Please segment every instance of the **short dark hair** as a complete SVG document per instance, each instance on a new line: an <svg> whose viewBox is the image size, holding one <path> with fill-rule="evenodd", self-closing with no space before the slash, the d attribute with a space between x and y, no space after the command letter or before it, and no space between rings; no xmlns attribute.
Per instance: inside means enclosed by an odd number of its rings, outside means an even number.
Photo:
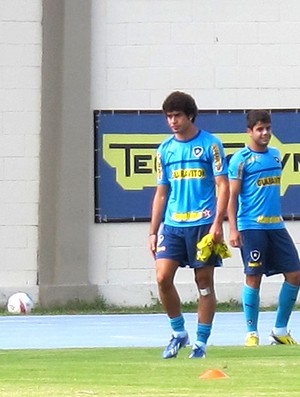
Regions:
<svg viewBox="0 0 300 397"><path fill-rule="evenodd" d="M167 97L163 103L162 108L164 113L166 114L175 111L182 111L187 116L194 122L196 117L198 113L198 109L195 101L192 96L183 92L178 91L174 91L176 92L173 92Z"/></svg>
<svg viewBox="0 0 300 397"><path fill-rule="evenodd" d="M247 128L252 129L258 122L269 124L271 123L271 117L269 112L265 110L258 109L256 110L251 110L247 112Z"/></svg>

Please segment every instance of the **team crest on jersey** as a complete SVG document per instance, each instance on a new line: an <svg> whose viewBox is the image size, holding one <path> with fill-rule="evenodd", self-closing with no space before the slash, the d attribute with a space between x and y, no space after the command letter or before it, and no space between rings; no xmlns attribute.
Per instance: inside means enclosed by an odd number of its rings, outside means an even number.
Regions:
<svg viewBox="0 0 300 397"><path fill-rule="evenodd" d="M260 251L256 250L254 250L250 252L250 256L253 261L257 261L259 260L261 255Z"/></svg>
<svg viewBox="0 0 300 397"><path fill-rule="evenodd" d="M195 157L199 157L201 156L203 152L203 148L198 146L196 147L194 147L193 150L193 154Z"/></svg>
<svg viewBox="0 0 300 397"><path fill-rule="evenodd" d="M280 163L280 159L276 156L274 156L275 161L278 163Z"/></svg>

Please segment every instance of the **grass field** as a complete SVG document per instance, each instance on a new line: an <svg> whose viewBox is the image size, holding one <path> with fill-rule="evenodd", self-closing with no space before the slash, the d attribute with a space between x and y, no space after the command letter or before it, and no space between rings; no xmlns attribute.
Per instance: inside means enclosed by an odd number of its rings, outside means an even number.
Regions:
<svg viewBox="0 0 300 397"><path fill-rule="evenodd" d="M132 397L138 396L153 397L254 397L258 396L291 397L300 395L300 346L261 346L257 348L233 347L214 347L210 346L206 359L188 359L189 348L181 350L177 359L161 360L161 348L121 348L48 350L0 351L0 397L49 397L71 396ZM222 370L229 378L203 380L198 377L205 371L216 368Z"/></svg>

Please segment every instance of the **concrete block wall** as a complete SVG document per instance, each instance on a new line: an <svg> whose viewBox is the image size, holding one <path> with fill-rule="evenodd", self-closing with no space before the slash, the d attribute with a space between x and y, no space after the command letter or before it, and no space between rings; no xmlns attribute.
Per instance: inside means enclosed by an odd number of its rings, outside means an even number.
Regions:
<svg viewBox="0 0 300 397"><path fill-rule="evenodd" d="M0 0L0 7L0 281L0 301L4 301L9 294L20 289L29 292L36 299L38 295L37 284L38 231L39 185L39 148L41 108L41 69L42 47L42 2L38 0Z"/></svg>
<svg viewBox="0 0 300 397"><path fill-rule="evenodd" d="M299 95L298 91L300 71L299 52L300 41L299 36L300 27L299 4L293 0L284 1L260 0L248 1L198 0L176 1L171 0L151 1L127 0L129 1L113 1L93 2L93 13L99 17L94 21L102 21L100 29L98 22L94 32L97 36L101 29L101 48L95 48L95 66L103 91L96 99L96 104L110 108L157 108L167 93L171 90L178 88L189 91L197 98L200 108L207 109L221 109L258 107L277 108L294 108L299 106ZM96 57L101 51L101 59Z"/></svg>
<svg viewBox="0 0 300 397"><path fill-rule="evenodd" d="M131 0L123 1L108 1L93 1L92 6L93 23L92 28L92 79L94 83L92 91L92 105L94 109L159 109L164 98L173 90L183 90L192 93L201 109L298 108L300 101L300 35L300 4L296 1L248 0L196 0L176 1L172 0L148 1ZM92 229L90 272L100 290L111 302L129 304L138 302L150 304L157 296L154 265L147 250L148 223L139 225L132 224L112 225L95 225ZM224 261L224 268L216 270L216 285L218 300L240 299L243 282L243 270L238 250L233 250L233 257ZM182 300L187 301L197 299L197 293L193 285L193 276L189 270L180 270L177 279ZM281 275L263 280L261 304L275 303L282 279ZM299 222L287 222L288 226L300 252L299 235ZM122 248L109 243L122 230ZM109 256L102 257L108 246ZM225 222L225 233L229 228ZM130 288L128 276L131 280Z"/></svg>

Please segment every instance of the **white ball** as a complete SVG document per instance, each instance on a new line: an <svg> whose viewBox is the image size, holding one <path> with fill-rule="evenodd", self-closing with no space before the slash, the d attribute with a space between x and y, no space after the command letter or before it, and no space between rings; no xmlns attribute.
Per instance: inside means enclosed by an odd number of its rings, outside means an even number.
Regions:
<svg viewBox="0 0 300 397"><path fill-rule="evenodd" d="M32 300L28 294L23 292L17 292L19 293L15 293L9 297L7 304L7 305L8 312L15 314L29 314L31 311L34 305Z"/></svg>

